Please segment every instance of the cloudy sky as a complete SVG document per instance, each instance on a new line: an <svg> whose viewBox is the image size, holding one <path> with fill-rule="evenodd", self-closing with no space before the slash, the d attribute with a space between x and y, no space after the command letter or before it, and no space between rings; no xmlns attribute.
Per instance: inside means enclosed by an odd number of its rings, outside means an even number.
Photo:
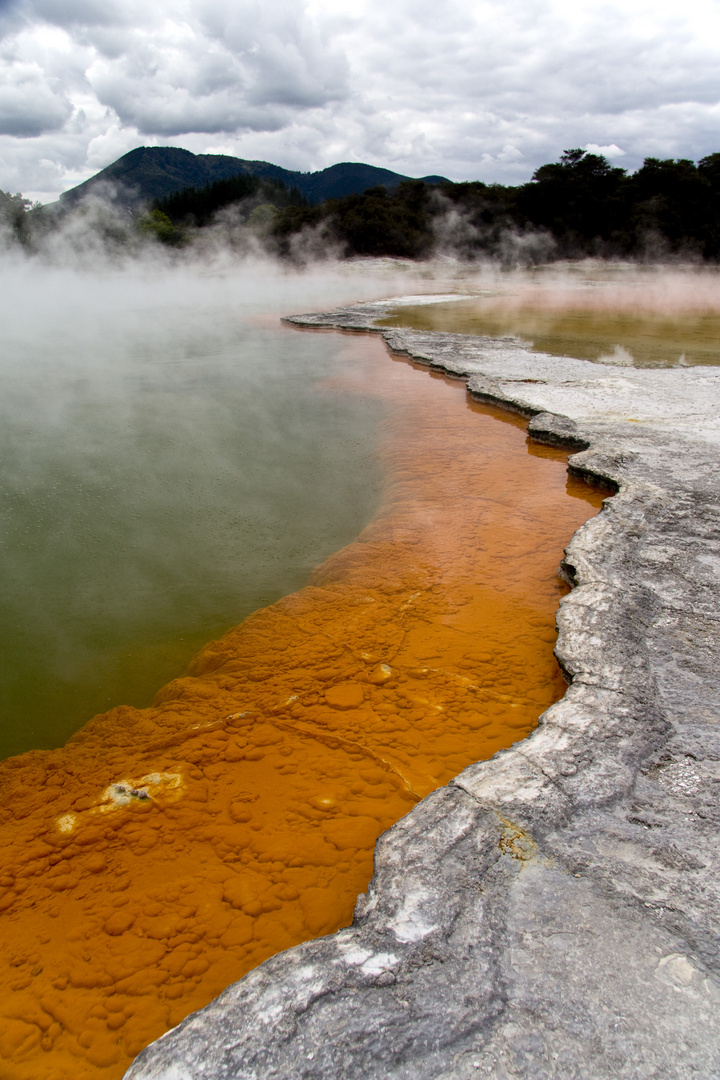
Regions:
<svg viewBox="0 0 720 1080"><path fill-rule="evenodd" d="M293 169L314 170L342 160L366 161L412 175L440 173L451 178L520 183L567 147L598 148L623 167L635 169L646 156L697 158L720 149L720 0L312 0L0 0L0 188L48 201L138 145L169 145L271 161Z"/></svg>

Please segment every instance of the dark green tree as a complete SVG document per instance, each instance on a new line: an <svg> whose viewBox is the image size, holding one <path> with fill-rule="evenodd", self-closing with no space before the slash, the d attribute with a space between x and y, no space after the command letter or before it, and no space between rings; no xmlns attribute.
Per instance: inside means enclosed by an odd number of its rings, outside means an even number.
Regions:
<svg viewBox="0 0 720 1080"><path fill-rule="evenodd" d="M600 254L611 245L624 225L625 210L622 195L625 170L611 165L605 157L578 148L564 151L559 162L544 165L537 169L530 183L523 186L517 191L516 206L520 220L550 230L566 253L596 251Z"/></svg>
<svg viewBox="0 0 720 1080"><path fill-rule="evenodd" d="M717 195L713 195L711 180L713 166L710 159L703 159L710 164L705 170L698 169L692 160L647 158L641 168L627 180L626 197L628 208L629 247L638 252L647 243L655 240L672 253L707 255L714 254L707 243L711 239L709 232L716 231L717 215Z"/></svg>
<svg viewBox="0 0 720 1080"><path fill-rule="evenodd" d="M341 199L329 200L317 207L289 207L279 215L273 230L278 249L282 254L289 254L292 248L291 237L303 229L320 227L327 242L334 247L340 246L346 255L391 256L417 258L429 253L432 245L432 233L430 223L429 186L422 181L409 180L388 191L383 185L369 188L362 194L354 194Z"/></svg>
<svg viewBox="0 0 720 1080"><path fill-rule="evenodd" d="M174 224L202 226L208 225L220 209L253 198L259 201L280 207L304 205L305 201L296 188L289 188L280 180L263 179L243 173L213 182L201 187L187 187L153 203L153 208L167 215Z"/></svg>

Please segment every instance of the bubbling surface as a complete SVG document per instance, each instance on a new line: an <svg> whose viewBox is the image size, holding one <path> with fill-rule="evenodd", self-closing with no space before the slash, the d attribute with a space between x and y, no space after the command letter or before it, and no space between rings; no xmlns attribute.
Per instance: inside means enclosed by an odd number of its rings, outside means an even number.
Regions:
<svg viewBox="0 0 720 1080"><path fill-rule="evenodd" d="M309 586L254 614L198 655L186 675L160 690L151 709L120 707L95 718L60 750L29 752L0 765L0 966L0 1051L3 1080L92 1080L119 1077L142 1048L275 952L349 924L357 895L368 886L375 839L419 800L464 768L525 736L565 687L553 656L555 609L565 588L555 574L563 547L579 525L598 510L603 496L566 475L566 454L527 443L523 421L468 401L464 386L390 359L377 339L347 336L351 374L334 382L350 392L380 395L390 406L381 445L386 490L381 510L357 540L319 566Z"/></svg>

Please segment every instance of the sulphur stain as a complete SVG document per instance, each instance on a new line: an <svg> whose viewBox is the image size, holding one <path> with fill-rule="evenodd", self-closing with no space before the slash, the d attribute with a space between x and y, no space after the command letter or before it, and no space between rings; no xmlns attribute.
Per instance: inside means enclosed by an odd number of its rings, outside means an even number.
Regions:
<svg viewBox="0 0 720 1080"><path fill-rule="evenodd" d="M533 839L525 830L501 817L502 831L498 844L502 853L510 856L520 863L526 863L535 858L537 854L537 847Z"/></svg>

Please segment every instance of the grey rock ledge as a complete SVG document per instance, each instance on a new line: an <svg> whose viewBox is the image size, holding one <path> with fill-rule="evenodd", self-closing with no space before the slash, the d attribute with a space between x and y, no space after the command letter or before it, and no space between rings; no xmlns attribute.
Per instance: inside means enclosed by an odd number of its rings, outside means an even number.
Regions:
<svg viewBox="0 0 720 1080"><path fill-rule="evenodd" d="M720 1078L720 368L638 370L532 353L521 342L389 329L382 334L391 349L466 381L471 394L530 416L529 433L536 439L581 450L570 458L570 469L618 492L569 542L562 569L575 588L559 606L557 656L571 683L565 697L542 716L535 733L489 761L474 765L423 801L377 841L374 877L350 928L277 955L141 1053L125 1080L465 1080L469 1078ZM289 320L303 326L375 331L389 301Z"/></svg>

